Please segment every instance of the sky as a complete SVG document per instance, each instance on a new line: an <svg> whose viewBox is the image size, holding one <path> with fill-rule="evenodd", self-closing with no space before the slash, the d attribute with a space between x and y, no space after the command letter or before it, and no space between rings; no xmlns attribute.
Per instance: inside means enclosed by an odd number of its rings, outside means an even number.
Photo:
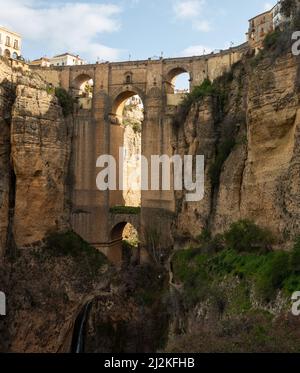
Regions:
<svg viewBox="0 0 300 373"><path fill-rule="evenodd" d="M251 0L246 2L239 0L83 0L70 1L66 0L0 0L0 24L21 34L23 38L22 54L27 59L34 59L44 56L50 57L54 55L66 52L78 54L88 62L134 60L153 58L157 58L162 55L166 58L171 57L201 55L215 50L224 49L232 45L238 45L246 40L245 34L248 27L248 19L272 7L277 1Z"/></svg>

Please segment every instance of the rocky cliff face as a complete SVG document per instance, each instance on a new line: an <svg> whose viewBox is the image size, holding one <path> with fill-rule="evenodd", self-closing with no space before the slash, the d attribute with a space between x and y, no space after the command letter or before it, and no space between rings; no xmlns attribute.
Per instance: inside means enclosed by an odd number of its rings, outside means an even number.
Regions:
<svg viewBox="0 0 300 373"><path fill-rule="evenodd" d="M115 273L103 259L96 271L92 269L97 254L88 250L84 258L73 251L77 241L69 243L68 238L59 245L62 252L68 245L72 249L67 253L58 252L40 242L48 231L59 231L69 227L68 179L71 154L72 120L64 118L57 100L47 89L46 83L30 72L16 71L0 60L0 290L9 295L9 317L0 320L0 350L12 352L46 352L69 351L76 317L86 303L94 298L93 306L87 326L86 348L89 352L150 351L163 347L157 342L166 338L169 315L163 302L167 287L164 273L137 268L124 279ZM253 66L253 60L246 59L234 67L232 72L216 82L222 95L208 95L193 104L186 117L174 130L173 147L178 154L205 154L205 198L200 202L185 204L183 193L177 192L177 214L173 229L175 237L194 238L207 228L213 233L223 232L233 222L246 217L271 230L280 241L286 243L299 233L300 149L299 60L288 53L274 60L267 56ZM171 297L172 303L169 308L173 317L174 329L186 329L192 335L201 322L199 334L209 336L213 325L223 311L223 302L217 302L218 310L213 309L216 305L202 304L182 314L176 297ZM206 338L190 349L184 347L185 340L176 341L176 332L171 330L167 349L171 351L205 350ZM218 337L221 332L226 346L229 333L245 324L244 318L233 324L219 325L215 331ZM128 129L132 153L140 151L140 135L133 136L134 130ZM289 323L291 330L298 323ZM130 205L136 202L132 194ZM17 253L16 248L25 248Z"/></svg>
<svg viewBox="0 0 300 373"><path fill-rule="evenodd" d="M37 75L15 70L3 62L0 62L0 123L1 127L0 152L1 171L0 180L0 213L1 217L0 234L0 250L2 254L6 247L16 244L19 248L42 239L49 230L65 228L68 224L68 209L66 204L67 198L66 188L69 163L72 128L71 123L63 117L62 110L53 94L47 94L46 85Z"/></svg>
<svg viewBox="0 0 300 373"><path fill-rule="evenodd" d="M10 159L10 138L11 116L11 111L15 96L15 86L11 78L11 71L9 67L3 63L0 63L0 126L1 130L0 135L0 258L2 257L8 240L9 216L9 203L10 181L10 174L11 170Z"/></svg>
<svg viewBox="0 0 300 373"><path fill-rule="evenodd" d="M77 309L93 291L92 281L79 280L87 284L83 288L72 281L72 274L77 273L76 278L80 278L78 265L72 269L72 260L66 258L61 260L50 257L46 260L42 253L38 254L41 245L41 241L49 231L59 231L69 227L68 180L72 131L72 120L64 118L61 107L53 94L47 92L47 84L36 75L27 70L14 68L7 62L0 60L0 243L0 280L1 288L8 296L8 317L0 319L0 351L57 351L64 348L64 341L72 331L72 318L76 317ZM33 252L29 246L34 245L38 252Z"/></svg>
<svg viewBox="0 0 300 373"><path fill-rule="evenodd" d="M205 227L215 233L224 232L232 222L245 218L253 220L261 226L269 228L279 240L286 242L299 233L299 190L300 186L299 171L300 110L299 97L299 60L290 54L285 54L275 60L270 57L263 58L254 66L249 58L234 66L233 73L221 78L220 85L225 88L226 98L220 113L220 106L210 97L203 98L193 105L183 125L175 131L174 146L179 154L204 154L206 159L205 174L206 178L205 197L201 202L185 204L182 199L182 195L178 195L178 215L175 231L182 236L198 236ZM216 175L211 176L221 158L222 166L216 181Z"/></svg>

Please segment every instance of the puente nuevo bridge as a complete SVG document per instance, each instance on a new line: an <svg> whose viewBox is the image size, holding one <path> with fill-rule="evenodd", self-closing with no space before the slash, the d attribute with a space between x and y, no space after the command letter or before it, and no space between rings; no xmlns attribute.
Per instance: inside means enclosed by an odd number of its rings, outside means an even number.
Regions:
<svg viewBox="0 0 300 373"><path fill-rule="evenodd" d="M160 243L165 247L171 246L171 228L172 218L175 211L175 197L173 191L141 191L141 213L137 215L116 214L110 212L112 207L125 205L122 191L98 191L96 184L96 177L100 170L96 168L96 162L99 156L105 154L113 155L118 161L119 155L119 147L123 146L124 130L117 119L122 113L126 100L135 95L139 95L144 104L144 120L142 126L142 154L149 159L153 155L167 154L172 157L173 151L171 142L172 134L172 120L182 96L174 92L172 82L179 74L187 72L190 76L190 88L199 85L208 77L212 81L230 69L232 65L241 59L247 48L247 44L215 54L195 57L108 63L89 65L44 68L38 67L31 67L50 84L56 87L61 87L77 96L83 84L93 79L93 96L79 98L79 108L75 116L75 131L73 145L74 171L75 181L73 197L73 209L72 221L73 229L85 239L103 252L115 263L121 262L122 253L122 233L126 224L131 223L137 230L142 240L150 226L160 227Z"/></svg>

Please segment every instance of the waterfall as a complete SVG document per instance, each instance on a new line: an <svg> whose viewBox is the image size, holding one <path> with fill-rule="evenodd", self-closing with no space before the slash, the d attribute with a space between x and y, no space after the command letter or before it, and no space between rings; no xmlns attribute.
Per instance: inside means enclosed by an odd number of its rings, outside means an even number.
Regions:
<svg viewBox="0 0 300 373"><path fill-rule="evenodd" d="M86 326L88 320L88 316L92 306L92 302L88 302L81 311L75 322L75 323L72 340L71 353L84 353L84 337Z"/></svg>

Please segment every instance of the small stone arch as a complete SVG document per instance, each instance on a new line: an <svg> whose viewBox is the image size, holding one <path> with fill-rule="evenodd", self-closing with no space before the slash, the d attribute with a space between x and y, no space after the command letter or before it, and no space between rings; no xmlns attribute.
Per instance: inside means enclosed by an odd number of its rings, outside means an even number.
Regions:
<svg viewBox="0 0 300 373"><path fill-rule="evenodd" d="M92 96L93 94L93 89L94 83L93 78L90 74L84 73L80 73L82 74L77 75L74 79L71 86L72 91L75 96L88 96L88 95ZM85 89L88 83L91 87L91 91L89 92Z"/></svg>
<svg viewBox="0 0 300 373"><path fill-rule="evenodd" d="M127 71L124 75L124 83L128 85L128 84L132 84L133 82L133 74L130 70L128 73Z"/></svg>
<svg viewBox="0 0 300 373"><path fill-rule="evenodd" d="M126 234L132 229L135 231L137 236L139 235L139 231L132 221L127 221L125 220L120 222L113 226L110 233L111 246L110 253L110 260L117 265L129 263L131 259L132 260L138 260L139 254L139 243L135 248L131 245L130 248L126 245L124 245L124 239L127 239ZM132 259L133 252L131 251L135 251L135 255ZM127 229L127 232L124 231Z"/></svg>
<svg viewBox="0 0 300 373"><path fill-rule="evenodd" d="M17 60L18 59L18 55L15 51L12 56L13 59Z"/></svg>
<svg viewBox="0 0 300 373"><path fill-rule="evenodd" d="M166 76L166 89L167 93L175 93L175 81L178 76L185 73L189 74L189 82L193 81L192 80L192 75L189 68L185 66L177 66L172 68L168 71L168 72Z"/></svg>

